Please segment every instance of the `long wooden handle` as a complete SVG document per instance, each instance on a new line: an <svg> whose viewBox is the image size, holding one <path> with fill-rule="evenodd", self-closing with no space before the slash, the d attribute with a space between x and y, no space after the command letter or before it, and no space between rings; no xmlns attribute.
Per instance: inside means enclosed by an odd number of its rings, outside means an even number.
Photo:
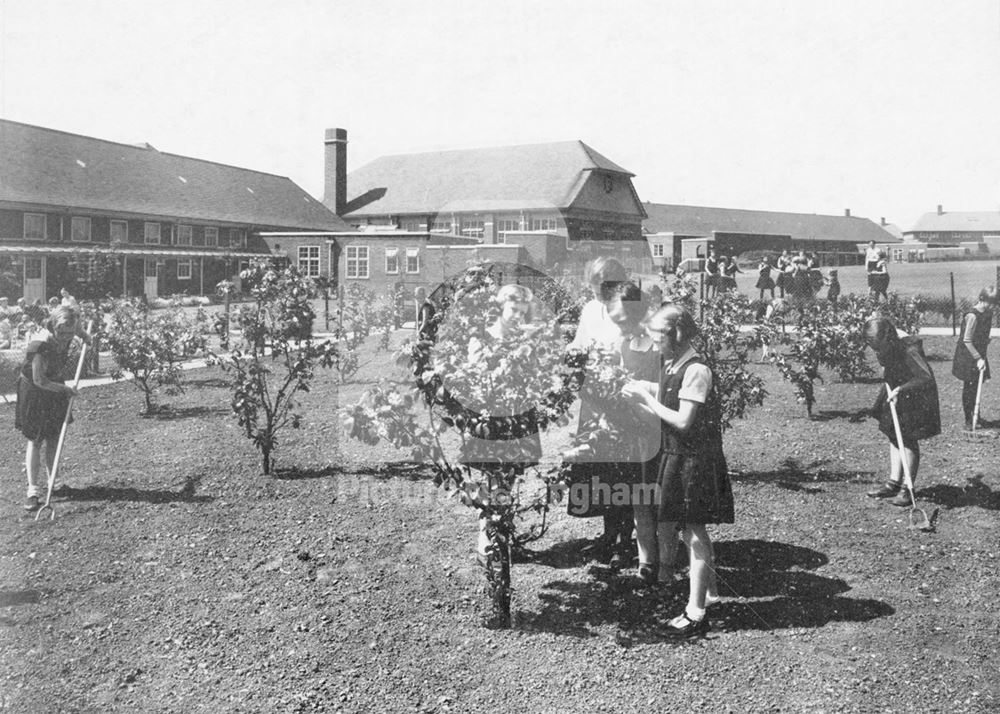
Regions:
<svg viewBox="0 0 1000 714"><path fill-rule="evenodd" d="M973 416L972 427L973 432L977 429L977 425L979 416L981 400L981 396L984 380L985 370L979 370L977 390Z"/></svg>
<svg viewBox="0 0 1000 714"><path fill-rule="evenodd" d="M49 506L53 489L57 474L65 438L68 428L74 396L70 396L68 402L66 412L61 429L53 464L52 472L49 475L47 493L45 506ZM78 361L73 384L73 390L77 389L81 378L83 367L88 349L88 345L84 341ZM93 323L92 319L87 326L86 332L90 333Z"/></svg>
<svg viewBox="0 0 1000 714"><path fill-rule="evenodd" d="M900 458L904 476L904 483L910 494L913 499L913 483L908 461L905 454L903 438L895 401L891 400L887 397L894 426L898 449L900 453ZM886 383L887 392L892 392L891 387Z"/></svg>

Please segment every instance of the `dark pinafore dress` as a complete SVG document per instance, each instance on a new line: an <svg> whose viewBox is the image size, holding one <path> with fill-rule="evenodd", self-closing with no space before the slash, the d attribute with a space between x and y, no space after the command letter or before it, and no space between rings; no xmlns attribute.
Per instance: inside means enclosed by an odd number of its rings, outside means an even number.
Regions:
<svg viewBox="0 0 1000 714"><path fill-rule="evenodd" d="M15 426L28 440L52 439L58 438L67 412L69 401L68 395L43 389L35 385L33 380L32 363L36 353L46 358L46 376L50 381L64 383L62 373L67 355L61 351L54 339L50 339L33 341L27 346L25 358L20 370L17 386L17 401L15 413Z"/></svg>
<svg viewBox="0 0 1000 714"><path fill-rule="evenodd" d="M990 333L993 321L993 312L987 309L982 311L974 309L964 315L962 321L962 332L959 337L956 346L953 359L952 372L953 376L964 382L977 382L979 378L979 372L976 361L965 344L964 340L965 330L969 320L974 320L972 344L986 362L986 367L983 377L984 381L989 380L991 376L987 354L990 340Z"/></svg>
<svg viewBox="0 0 1000 714"><path fill-rule="evenodd" d="M719 401L713 384L705 404L699 406L694 423L682 434L665 423L662 426L662 450L658 478L660 497L657 520L683 524L734 523L734 507L732 491L722 445ZM676 411L680 405L679 394L686 370L693 364L705 364L699 357L688 361L675 374L663 373L660 382L660 402L668 408Z"/></svg>
<svg viewBox="0 0 1000 714"><path fill-rule="evenodd" d="M775 282L771 277L771 267L768 265L761 265L759 269L759 276L755 287L760 290L772 290L776 287Z"/></svg>

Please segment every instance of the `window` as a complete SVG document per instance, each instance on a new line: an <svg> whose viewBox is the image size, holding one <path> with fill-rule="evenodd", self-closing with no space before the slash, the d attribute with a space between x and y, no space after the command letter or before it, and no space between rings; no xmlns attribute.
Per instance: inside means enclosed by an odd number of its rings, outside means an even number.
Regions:
<svg viewBox="0 0 1000 714"><path fill-rule="evenodd" d="M46 216L42 214L24 213L24 239L37 240L44 240L46 236Z"/></svg>
<svg viewBox="0 0 1000 714"><path fill-rule="evenodd" d="M463 218L461 221L461 228L460 233L464 236L479 238L484 234L484 221L479 219L471 219Z"/></svg>
<svg viewBox="0 0 1000 714"><path fill-rule="evenodd" d="M128 225L126 221L111 220L110 225L110 239L112 244L122 244L127 243L128 237Z"/></svg>
<svg viewBox="0 0 1000 714"><path fill-rule="evenodd" d="M144 244L160 244L161 234L161 227L159 223L154 223L146 222L144 225Z"/></svg>
<svg viewBox="0 0 1000 714"><path fill-rule="evenodd" d="M419 273L420 266L419 255L419 248L406 248L406 273Z"/></svg>
<svg viewBox="0 0 1000 714"><path fill-rule="evenodd" d="M192 260L177 260L177 278L180 280L189 280L192 276Z"/></svg>
<svg viewBox="0 0 1000 714"><path fill-rule="evenodd" d="M205 243L206 247L217 247L218 243L218 227L205 227Z"/></svg>
<svg viewBox="0 0 1000 714"><path fill-rule="evenodd" d="M421 225L419 221L406 221L402 223L402 230L409 232L419 232L421 229Z"/></svg>
<svg viewBox="0 0 1000 714"><path fill-rule="evenodd" d="M154 278L158 277L158 264L156 259L144 259L144 276L147 278Z"/></svg>
<svg viewBox="0 0 1000 714"><path fill-rule="evenodd" d="M399 274L399 249L394 247L385 249L385 274Z"/></svg>
<svg viewBox="0 0 1000 714"><path fill-rule="evenodd" d="M450 232L452 226L451 221L447 220L440 219L436 219L432 222L432 226L431 230L437 232Z"/></svg>
<svg viewBox="0 0 1000 714"><path fill-rule="evenodd" d="M25 280L41 280L43 276L43 258L25 257L24 268L24 276Z"/></svg>
<svg viewBox="0 0 1000 714"><path fill-rule="evenodd" d="M320 277L320 246L298 246L298 269L305 277Z"/></svg>
<svg viewBox="0 0 1000 714"><path fill-rule="evenodd" d="M366 246L346 246L346 278L367 279L369 276L369 248Z"/></svg>
<svg viewBox="0 0 1000 714"><path fill-rule="evenodd" d="M531 231L538 231L549 230L553 231L557 229L557 221L553 218L531 218Z"/></svg>
<svg viewBox="0 0 1000 714"><path fill-rule="evenodd" d="M500 243L506 243L506 232L511 231L516 231L520 230L520 219L499 219L496 224L498 241Z"/></svg>
<svg viewBox="0 0 1000 714"><path fill-rule="evenodd" d="M87 217L71 217L71 241L91 241L91 219Z"/></svg>
<svg viewBox="0 0 1000 714"><path fill-rule="evenodd" d="M653 243L652 246L652 253L653 257L664 257L664 245L661 243Z"/></svg>
<svg viewBox="0 0 1000 714"><path fill-rule="evenodd" d="M229 231L229 244L231 248L246 248L246 234L244 229L232 228Z"/></svg>
<svg viewBox="0 0 1000 714"><path fill-rule="evenodd" d="M193 228L189 225L178 225L177 230L177 246L191 246L193 241Z"/></svg>

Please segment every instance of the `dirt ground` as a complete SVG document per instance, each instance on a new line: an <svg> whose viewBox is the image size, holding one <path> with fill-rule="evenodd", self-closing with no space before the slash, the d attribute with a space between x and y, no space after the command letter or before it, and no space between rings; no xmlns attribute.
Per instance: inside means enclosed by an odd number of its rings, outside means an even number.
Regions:
<svg viewBox="0 0 1000 714"><path fill-rule="evenodd" d="M684 607L684 584L672 591L637 591L583 554L600 523L571 517L557 504L548 533L514 569L515 628L505 632L481 628L482 584L474 562L475 515L438 491L397 453L344 440L336 408L357 398L364 385L338 386L324 373L306 399L303 430L285 435L277 456L278 478L261 477L258 458L228 412L228 392L213 369L188 373L189 389L156 418L137 418L141 398L127 383L89 389L79 403L62 470L69 490L55 499L56 519L36 522L21 511L23 441L13 429L13 406L0 405L8 436L0 443L4 495L0 517L0 710L18 712L238 712L371 711L624 712L658 710L722 712L989 712L1000 708L1000 603L1000 530L996 432L973 444L962 435L958 383L949 375L950 338L931 338L929 348L941 390L944 434L926 443L916 497L927 510L939 510L935 533L908 530L907 512L866 498L863 492L884 475L887 447L872 421L851 424L845 416L870 403L878 384L821 384L816 419L810 420L774 371L762 366L771 393L765 406L725 435L737 506L736 524L713 529L723 598L708 639L680 646L663 640L656 627ZM384 356L365 367L362 379L389 374ZM989 386L984 417L1000 417L1000 400Z"/></svg>

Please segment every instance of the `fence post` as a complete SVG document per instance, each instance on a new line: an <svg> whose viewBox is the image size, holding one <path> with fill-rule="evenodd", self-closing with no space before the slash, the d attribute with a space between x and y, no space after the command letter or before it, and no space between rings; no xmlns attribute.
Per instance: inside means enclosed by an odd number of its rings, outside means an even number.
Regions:
<svg viewBox="0 0 1000 714"><path fill-rule="evenodd" d="M699 322L704 322L704 312L705 290L704 272L699 274L700 293L699 308Z"/></svg>
<svg viewBox="0 0 1000 714"><path fill-rule="evenodd" d="M955 296L954 273L950 272L950 279L951 303L951 315L952 337L956 336L956 311L957 309Z"/></svg>

